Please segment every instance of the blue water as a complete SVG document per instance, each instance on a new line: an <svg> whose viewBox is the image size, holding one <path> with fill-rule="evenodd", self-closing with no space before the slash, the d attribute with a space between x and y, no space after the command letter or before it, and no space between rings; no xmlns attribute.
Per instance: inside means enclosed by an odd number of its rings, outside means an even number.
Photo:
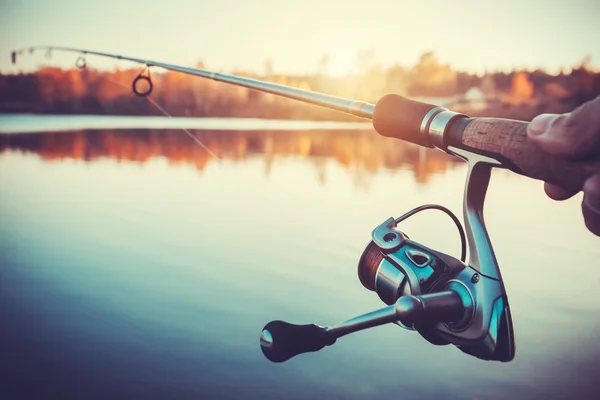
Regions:
<svg viewBox="0 0 600 400"><path fill-rule="evenodd" d="M439 202L460 213L465 167L444 155L379 137L371 131L196 132L221 159L215 160L182 132L156 129L149 131L86 131L0 136L0 399L205 398L340 398L446 398L469 399L542 398L595 398L598 393L600 305L596 294L600 283L599 240L584 229L579 206L581 196L558 204L544 197L541 184L502 170L493 174L485 214L510 299L518 351L514 362L503 364L472 359L451 346L434 347L416 334L390 324L340 339L334 346L278 364L268 363L259 349L259 330L272 319L327 325L382 306L377 296L361 287L356 275L356 265L375 225L423 203ZM435 213L420 215L403 227L414 238L448 253L459 254L458 239L451 221Z"/></svg>

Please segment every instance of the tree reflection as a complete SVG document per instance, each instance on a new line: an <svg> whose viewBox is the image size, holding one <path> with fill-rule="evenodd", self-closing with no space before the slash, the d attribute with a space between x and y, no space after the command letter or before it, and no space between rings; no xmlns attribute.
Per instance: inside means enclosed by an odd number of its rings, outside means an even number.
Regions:
<svg viewBox="0 0 600 400"><path fill-rule="evenodd" d="M382 137L371 131L198 131L194 134L221 159L243 161L255 157L265 159L265 172L268 176L274 167L273 161L278 158L300 157L314 164L320 180L326 181L325 161L332 160L348 169L356 183L366 182L364 178L384 170L411 170L417 182L424 183L434 174L443 173L454 165L455 160L438 151L425 149L408 143ZM73 159L91 162L98 159L109 158L117 161L144 163L157 158L164 158L172 165L192 165L198 170L204 170L208 164L218 162L206 150L196 144L181 130L104 130L97 131L53 132L30 134L0 135L0 152L17 151L36 154L46 161Z"/></svg>

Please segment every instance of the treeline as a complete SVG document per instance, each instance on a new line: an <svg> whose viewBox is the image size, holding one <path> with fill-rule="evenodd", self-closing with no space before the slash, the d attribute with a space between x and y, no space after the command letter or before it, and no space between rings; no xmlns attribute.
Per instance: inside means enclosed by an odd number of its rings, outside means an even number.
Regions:
<svg viewBox="0 0 600 400"><path fill-rule="evenodd" d="M567 111L599 94L600 90L600 73L593 71L586 60L566 73L555 75L539 70L488 73L482 76L453 70L450 66L439 62L433 53L425 53L414 67L408 68L398 65L385 69L378 65L357 62L360 66L354 74L344 77L333 77L327 74L327 58L322 61L320 71L312 75L298 76L276 75L267 68L265 74L259 75L233 71L234 74L375 103L385 93L396 93L412 97L429 97L448 104L493 116L504 116L529 118L540 112L560 112ZM0 112L22 112L70 114L160 115L160 111L148 101L132 94L131 83L140 70L99 71L89 67L81 70L44 67L34 73L11 75L0 75ZM151 97L174 116L244 117L325 120L348 120L353 118L339 113L226 84L176 73L160 73L154 68L152 78L155 87Z"/></svg>

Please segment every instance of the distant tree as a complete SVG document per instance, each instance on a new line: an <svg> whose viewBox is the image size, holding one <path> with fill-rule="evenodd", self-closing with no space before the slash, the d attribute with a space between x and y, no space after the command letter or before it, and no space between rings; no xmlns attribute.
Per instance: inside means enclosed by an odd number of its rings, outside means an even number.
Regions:
<svg viewBox="0 0 600 400"><path fill-rule="evenodd" d="M582 69L591 70L592 61L591 54L590 56L589 54L585 56L580 63L579 68Z"/></svg>
<svg viewBox="0 0 600 400"><path fill-rule="evenodd" d="M323 54L319 60L318 67L318 75L323 76L324 76L328 75L329 71L329 62L330 62L328 54Z"/></svg>
<svg viewBox="0 0 600 400"><path fill-rule="evenodd" d="M265 61L265 77L267 77L267 79L273 75L273 64L270 58Z"/></svg>
<svg viewBox="0 0 600 400"><path fill-rule="evenodd" d="M396 64L387 70L386 77L386 89L390 92L401 94L406 94L409 76L408 75L408 71L403 67L397 64Z"/></svg>
<svg viewBox="0 0 600 400"><path fill-rule="evenodd" d="M357 71L359 75L363 75L376 64L375 52L371 49L367 49L365 50L359 50L357 54L356 61L356 65Z"/></svg>
<svg viewBox="0 0 600 400"><path fill-rule="evenodd" d="M449 65L439 63L433 51L422 54L419 61L411 71L410 82L408 89L409 94L417 96L451 96L457 93L457 74L453 71Z"/></svg>
<svg viewBox="0 0 600 400"><path fill-rule="evenodd" d="M518 102L523 102L530 99L533 94L534 87L533 83L529 79L527 73L523 71L518 71L513 77L511 87L509 93L513 101Z"/></svg>

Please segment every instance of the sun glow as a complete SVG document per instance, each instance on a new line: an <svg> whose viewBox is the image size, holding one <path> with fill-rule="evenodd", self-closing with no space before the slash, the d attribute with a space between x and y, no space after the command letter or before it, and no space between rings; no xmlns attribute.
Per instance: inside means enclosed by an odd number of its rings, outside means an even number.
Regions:
<svg viewBox="0 0 600 400"><path fill-rule="evenodd" d="M342 77L350 75L356 67L356 54L349 51L336 51L329 54L323 63L323 69L326 74L331 76Z"/></svg>

